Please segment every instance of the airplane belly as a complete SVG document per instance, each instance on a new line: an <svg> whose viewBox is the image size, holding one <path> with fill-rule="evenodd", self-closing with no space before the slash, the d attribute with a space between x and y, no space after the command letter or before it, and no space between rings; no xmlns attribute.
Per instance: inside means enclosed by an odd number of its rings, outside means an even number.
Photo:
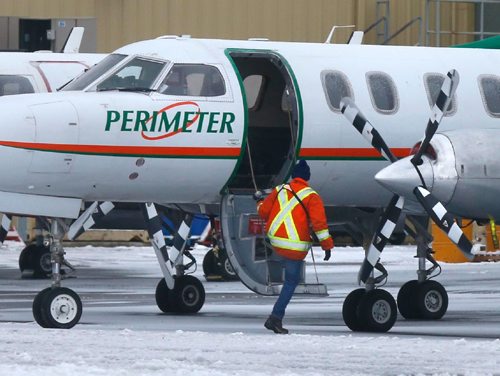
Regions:
<svg viewBox="0 0 500 376"><path fill-rule="evenodd" d="M218 203L221 189L234 168L236 161L231 159L221 159L217 160L203 159L171 158L151 158L138 156L128 157L79 156L78 160L71 174L72 178L68 186L69 191L76 192L87 200L106 200L136 202L188 203ZM84 186L78 183L84 181Z"/></svg>

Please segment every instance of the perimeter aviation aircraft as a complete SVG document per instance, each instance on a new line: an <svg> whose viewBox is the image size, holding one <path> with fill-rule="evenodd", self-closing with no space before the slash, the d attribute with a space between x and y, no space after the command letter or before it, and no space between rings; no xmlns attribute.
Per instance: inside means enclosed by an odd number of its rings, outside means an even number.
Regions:
<svg viewBox="0 0 500 376"><path fill-rule="evenodd" d="M124 46L56 93L1 98L0 163L0 211L49 218L51 225L52 286L40 292L33 302L34 319L43 327L70 328L79 321L83 309L77 293L61 286L60 264L65 261L61 240L68 228L70 238L89 227L98 208L98 216L108 211L112 202L141 202L152 242L164 276L156 288L156 302L163 312L195 313L203 306L205 294L201 282L187 273L195 262L185 247L192 212L220 215L224 245L237 274L245 285L259 294L278 294L284 275L276 256L267 248L252 196L256 189L268 189L285 181L298 158L308 160L312 170L311 185L322 195L331 223L351 219L368 240L375 234L358 278L365 286L350 293L344 304L343 317L352 330L387 331L394 325L397 309L394 297L378 287L387 274L378 259L402 212L414 225L407 228L417 241L418 279L408 282L399 292L398 305L403 317L441 318L447 310L447 293L440 283L430 279L439 267L433 258L429 244L432 238L418 219L431 216L469 257L472 247L448 213L477 220L500 216L495 182L500 176L500 169L494 153L500 145L500 76L496 75L500 59L499 51L433 48L291 43L263 41L202 40L168 36ZM164 206L185 212L186 216L170 249L166 249L157 214ZM327 293L324 285L301 283L299 293ZM409 155L427 125L423 146L413 156ZM94 202L87 210L80 214L83 202ZM376 132L361 113L360 109L380 131ZM369 146L359 133L370 140L374 147ZM383 272L376 278L373 267ZM440 133L434 133L441 119ZM426 259L433 265L426 270Z"/></svg>

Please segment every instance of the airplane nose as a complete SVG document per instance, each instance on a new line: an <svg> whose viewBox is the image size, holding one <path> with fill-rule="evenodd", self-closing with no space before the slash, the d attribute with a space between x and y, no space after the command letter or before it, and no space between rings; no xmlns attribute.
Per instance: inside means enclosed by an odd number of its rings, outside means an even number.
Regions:
<svg viewBox="0 0 500 376"><path fill-rule="evenodd" d="M423 184L415 167L411 162L412 155L395 162L378 172L375 176L376 181L393 193L407 197L409 196L413 196L413 188ZM418 168L429 190L432 190L433 181L434 179L432 167L428 158L424 156L422 165L418 166Z"/></svg>

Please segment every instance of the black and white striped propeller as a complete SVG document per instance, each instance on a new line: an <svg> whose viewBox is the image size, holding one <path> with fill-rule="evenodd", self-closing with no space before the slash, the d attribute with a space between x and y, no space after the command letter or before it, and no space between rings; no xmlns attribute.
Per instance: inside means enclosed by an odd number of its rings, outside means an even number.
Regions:
<svg viewBox="0 0 500 376"><path fill-rule="evenodd" d="M419 175L422 185L414 187L413 192L414 196L433 220L470 260L472 257L472 245L455 221L453 217L437 199L427 190L426 185L418 166L422 165L422 158L443 117L444 112L448 107L459 82L459 73L452 69L446 76L435 104L432 108L431 113L420 148L415 155L408 157ZM358 281L366 283L379 259L383 250L394 230L403 208L405 198L395 193L383 214L359 272ZM398 161L379 133L361 112L350 98L342 98L341 103L341 111L347 119L358 131L381 155L392 163Z"/></svg>

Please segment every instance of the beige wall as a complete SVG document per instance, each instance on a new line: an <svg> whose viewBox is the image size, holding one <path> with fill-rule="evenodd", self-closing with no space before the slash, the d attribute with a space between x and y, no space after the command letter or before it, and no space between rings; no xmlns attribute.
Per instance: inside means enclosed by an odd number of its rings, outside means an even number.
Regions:
<svg viewBox="0 0 500 376"><path fill-rule="evenodd" d="M194 37L246 39L250 37L265 37L276 40L323 42L334 24L341 25L355 24L358 30L362 30L376 20L376 0L370 0L35 0L1 0L0 5L0 16L8 16L30 18L97 18L97 51L102 52L111 51L124 44L165 34L188 34ZM424 16L425 8L425 0L391 0L390 7L391 21L390 28L393 33L411 19L418 16ZM456 4L443 7L441 14L441 23L445 29L472 30L474 23L474 13L471 5ZM417 23L390 43L412 45L418 43L418 24ZM442 39L442 44L462 42L471 39L458 36L451 36ZM340 30L334 41L345 42L351 30ZM376 31L366 34L365 43L376 43ZM431 38L432 45L436 38ZM425 22L422 26L425 32Z"/></svg>

